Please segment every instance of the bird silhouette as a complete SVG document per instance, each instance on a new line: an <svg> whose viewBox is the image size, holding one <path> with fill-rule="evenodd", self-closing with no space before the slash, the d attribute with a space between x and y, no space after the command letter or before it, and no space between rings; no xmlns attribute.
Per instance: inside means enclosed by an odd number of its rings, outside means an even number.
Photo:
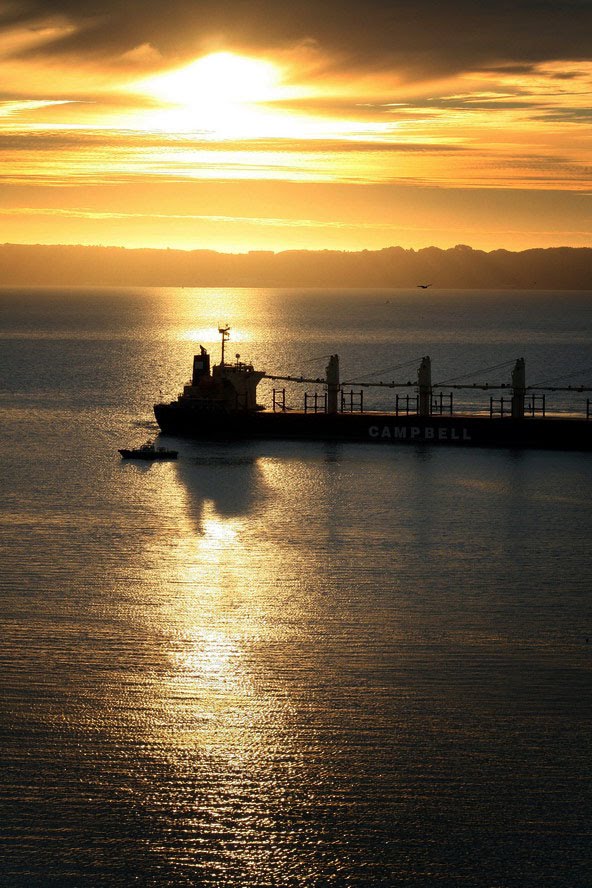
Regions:
<svg viewBox="0 0 592 888"><path fill-rule="evenodd" d="M417 285L417 287L422 289L426 289L432 286L432 284L430 283L428 284L421 284Z"/></svg>

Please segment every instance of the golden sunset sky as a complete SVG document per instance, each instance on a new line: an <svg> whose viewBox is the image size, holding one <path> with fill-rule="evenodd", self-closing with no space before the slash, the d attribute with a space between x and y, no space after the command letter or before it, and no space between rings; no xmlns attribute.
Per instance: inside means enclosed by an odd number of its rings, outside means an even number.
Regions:
<svg viewBox="0 0 592 888"><path fill-rule="evenodd" d="M345 249L470 245L481 249L592 245L590 155L592 144L592 7L589 0L515 0L511 2L409 0L284 3L267 0L129 0L51 0L47 2L0 0L0 117L1 137L0 242L120 245L222 250Z"/></svg>

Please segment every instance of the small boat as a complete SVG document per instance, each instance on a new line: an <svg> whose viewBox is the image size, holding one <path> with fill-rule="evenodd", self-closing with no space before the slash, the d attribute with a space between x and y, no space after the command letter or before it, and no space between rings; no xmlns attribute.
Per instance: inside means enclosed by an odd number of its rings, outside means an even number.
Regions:
<svg viewBox="0 0 592 888"><path fill-rule="evenodd" d="M169 449L162 447L155 447L154 443L150 441L134 449L120 449L119 452L124 459L157 460L171 460L178 458L178 451Z"/></svg>

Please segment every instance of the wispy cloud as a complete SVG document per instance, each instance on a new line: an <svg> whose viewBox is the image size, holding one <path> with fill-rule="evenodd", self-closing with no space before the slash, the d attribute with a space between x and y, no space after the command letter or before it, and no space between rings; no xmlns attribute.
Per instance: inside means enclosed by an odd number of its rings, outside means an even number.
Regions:
<svg viewBox="0 0 592 888"><path fill-rule="evenodd" d="M269 228L304 229L315 229L385 231L417 231L428 232L437 230L435 226L411 224L398 225L390 221L379 222L367 220L344 221L307 218L246 216L184 213L151 213L98 211L84 208L20 207L16 208L0 208L0 216L41 216L93 220L160 220L164 222L175 220L187 222L213 223L222 225L253 226ZM562 233L571 235L588 236L592 233L589 229L573 229ZM549 229L543 226L528 230L530 235L547 234ZM507 228L505 233L524 234L524 229L515 229ZM464 227L458 224L452 230L463 231ZM494 233L499 229L491 229L490 233Z"/></svg>

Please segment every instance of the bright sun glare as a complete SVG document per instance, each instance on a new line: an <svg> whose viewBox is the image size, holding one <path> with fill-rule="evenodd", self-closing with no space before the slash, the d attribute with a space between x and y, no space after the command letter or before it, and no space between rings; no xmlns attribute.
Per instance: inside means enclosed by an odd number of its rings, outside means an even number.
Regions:
<svg viewBox="0 0 592 888"><path fill-rule="evenodd" d="M279 70L269 62L240 56L227 52L220 52L202 58L186 67L143 82L153 95L170 103L198 107L205 105L218 105L224 103L253 103L271 100L274 96L274 88L279 84Z"/></svg>
<svg viewBox="0 0 592 888"><path fill-rule="evenodd" d="M152 121L160 128L196 130L209 130L217 136L254 135L266 112L256 105L276 100L288 93L281 85L281 73L278 67L270 62L238 55L228 52L219 52L202 58L183 68L137 83L135 87L172 107L155 115Z"/></svg>

